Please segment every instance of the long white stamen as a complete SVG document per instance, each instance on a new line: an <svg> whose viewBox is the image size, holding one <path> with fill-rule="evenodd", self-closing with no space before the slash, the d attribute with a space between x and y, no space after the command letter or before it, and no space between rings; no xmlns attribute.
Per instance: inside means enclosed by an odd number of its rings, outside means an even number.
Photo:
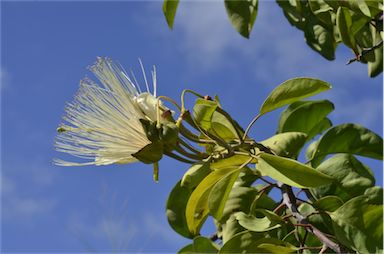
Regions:
<svg viewBox="0 0 384 254"><path fill-rule="evenodd" d="M156 76L156 68L157 67L153 66L152 77L154 90L153 94L156 98L157 94L157 83L156 79L157 81Z"/></svg>
<svg viewBox="0 0 384 254"><path fill-rule="evenodd" d="M143 76L147 90L148 93L150 93L150 91L146 76L144 67L140 58L139 57L139 61L141 68Z"/></svg>

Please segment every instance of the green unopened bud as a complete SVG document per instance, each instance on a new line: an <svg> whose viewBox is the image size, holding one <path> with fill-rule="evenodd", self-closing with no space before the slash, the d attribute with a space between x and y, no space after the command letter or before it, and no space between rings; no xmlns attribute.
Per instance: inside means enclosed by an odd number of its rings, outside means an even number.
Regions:
<svg viewBox="0 0 384 254"><path fill-rule="evenodd" d="M162 124L161 129L160 135L160 139L167 147L167 149L171 150L175 149L174 148L177 144L179 137L178 138L179 131L177 125L173 123L164 123L166 124Z"/></svg>
<svg viewBox="0 0 384 254"><path fill-rule="evenodd" d="M144 163L146 164L150 164L158 162L162 157L164 151L164 147L162 143L158 142L156 142L147 145L135 154L132 154L132 156Z"/></svg>

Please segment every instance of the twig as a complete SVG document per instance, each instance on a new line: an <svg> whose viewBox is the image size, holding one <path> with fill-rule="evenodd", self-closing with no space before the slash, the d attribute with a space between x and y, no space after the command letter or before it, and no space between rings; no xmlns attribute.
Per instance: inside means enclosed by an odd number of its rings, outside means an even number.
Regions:
<svg viewBox="0 0 384 254"><path fill-rule="evenodd" d="M361 53L356 55L356 57L349 60L346 64L347 65L348 65L356 61L360 62L362 58L371 52L379 48L383 45L383 41L380 41L380 42L373 46L369 48L363 48L362 52Z"/></svg>
<svg viewBox="0 0 384 254"><path fill-rule="evenodd" d="M333 250L337 253L339 254L343 253L347 253L346 252L339 244L334 242L330 239L322 232L318 229L309 223L309 222L306 217L301 214L298 210L298 208L296 204L296 198L291 187L282 183L278 182L278 186L281 188L283 199L283 201L296 219L298 223L298 224L295 225L305 225L305 229L309 232L313 234L325 245Z"/></svg>

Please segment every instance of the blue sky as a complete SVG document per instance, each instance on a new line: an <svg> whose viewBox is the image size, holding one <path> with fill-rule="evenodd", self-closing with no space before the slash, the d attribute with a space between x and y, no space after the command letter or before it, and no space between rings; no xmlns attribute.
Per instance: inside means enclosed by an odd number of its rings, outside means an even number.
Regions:
<svg viewBox="0 0 384 254"><path fill-rule="evenodd" d="M322 58L305 45L302 33L289 25L275 2L261 1L258 15L250 40L240 37L229 24L222 2L194 2L181 1L173 32L169 30L163 18L160 1L126 2L37 2L1 1L1 102L2 236L1 248L3 252L109 252L113 250L129 252L175 252L189 241L175 234L168 225L165 216L165 203L169 192L188 167L169 158L160 162L160 183L156 184L152 181L152 167L140 163L99 167L60 167L52 165L52 159L61 156L52 149L55 131L64 113L64 105L73 99L80 79L87 75L92 76L85 68L94 63L97 56L109 56L137 74L140 70L137 59L141 58L148 70L156 64L159 94L178 99L182 90L188 88L204 94L218 94L224 107L244 126L250 121L267 95L274 87L287 79L299 76L316 77L332 83L333 89L316 97L333 100L337 109L330 116L334 124L353 122L361 124L378 133L382 133L382 75L374 79L367 78L366 66L358 64L344 65L352 55L347 48L339 45L336 61L330 62ZM250 133L257 141L272 135L276 129L279 111L261 118ZM378 176L378 184L382 184L381 176L382 164L378 161L364 160Z"/></svg>

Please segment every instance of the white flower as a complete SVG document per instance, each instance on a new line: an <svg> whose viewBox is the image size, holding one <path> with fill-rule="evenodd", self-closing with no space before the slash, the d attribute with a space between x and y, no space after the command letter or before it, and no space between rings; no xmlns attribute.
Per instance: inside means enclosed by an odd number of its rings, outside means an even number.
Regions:
<svg viewBox="0 0 384 254"><path fill-rule="evenodd" d="M100 81L100 85L87 78L80 82L80 88L73 102L68 104L66 108L66 114L63 118L64 122L58 129L59 133L55 142L56 151L67 153L86 160L86 162L79 163L60 160L54 160L55 164L64 166L87 165L106 165L114 163L128 163L138 161L133 155L152 142L148 140L139 119L156 120L157 110L156 87L156 79L155 68L152 73L154 92L150 93L143 66L140 61L146 85L147 92L141 92L136 80L133 82L126 73L109 59L105 58L98 58L97 62L90 69Z"/></svg>

